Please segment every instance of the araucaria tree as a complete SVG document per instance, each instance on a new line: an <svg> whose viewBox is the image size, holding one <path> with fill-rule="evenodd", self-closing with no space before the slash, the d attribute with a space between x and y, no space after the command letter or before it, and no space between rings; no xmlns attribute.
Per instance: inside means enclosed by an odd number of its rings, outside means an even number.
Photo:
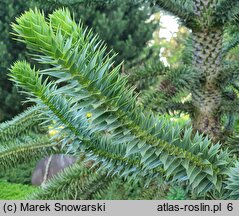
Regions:
<svg viewBox="0 0 239 216"><path fill-rule="evenodd" d="M234 37L229 42L224 40L226 34L228 34L228 30L238 25L236 17L238 13L238 1L210 0L190 0L176 1L172 0L166 1L160 0L156 0L155 4L160 6L180 18L181 22L190 30L190 38L187 42L186 49L187 56L185 65L178 74L174 74L174 80L181 79L178 86L168 80L168 85L175 88L175 92L183 90L191 94L191 101L188 101L187 106L181 108L181 110L187 110L191 117L193 129L209 136L215 143L223 138L223 132L222 117L226 114L227 116L232 113L236 113L238 101L236 93L237 89L235 83L238 78L237 71L237 63L227 59L227 53L238 44L238 34L234 33Z"/></svg>
<svg viewBox="0 0 239 216"><path fill-rule="evenodd" d="M220 139L222 131L221 120L222 113L230 112L227 103L237 103L236 95L232 100L233 87L228 88L237 78L237 64L224 60L227 51L238 44L237 40L233 38L233 46L230 42L224 47L223 38L224 29L231 24L236 24L234 17L237 13L238 7L234 8L229 6L239 1L187 0L182 1L170 0L156 0L151 2L158 5L178 16L186 26L192 30L191 42L187 48L191 55L188 59L190 63L179 68L163 68L171 73L165 75L165 79L160 86L161 90L172 96L183 90L192 94L191 101L185 104L189 107L194 130L190 127L186 129L177 124L154 112L137 100L138 96L128 84L128 78L120 73L121 65L115 66L114 61L114 55L106 52L106 47L91 31L85 30L82 24L76 24L69 11L65 9L57 10L47 18L37 10L30 10L17 19L13 27L16 38L27 45L35 60L50 67L42 71L37 70L26 62L16 62L11 68L10 76L17 86L25 90L32 101L36 103L41 116L47 122L53 120L60 131L55 137L61 147L62 151L70 152L92 163L94 168L92 172L77 164L67 170L44 186L43 190L35 194L32 198L45 199L53 198L82 199L91 198L113 180L113 176L118 176L137 181L142 178L146 184L160 179L166 182L184 183L190 193L202 198L212 198L239 199L239 164L237 158L223 146L214 142ZM8 154L11 161L17 161L16 145L12 145L12 154ZM7 131L5 126L1 137L10 136L13 130ZM29 149L29 154L40 148L38 144ZM51 150L55 144L50 142L46 148ZM47 77L54 77L49 83ZM3 167L10 164L4 161ZM23 121L28 116L26 112ZM2 158L6 155L3 151Z"/></svg>
<svg viewBox="0 0 239 216"><path fill-rule="evenodd" d="M195 71L195 75L191 87L193 111L192 118L193 128L199 132L207 134L215 141L220 140L222 131L221 118L224 109L228 110L227 97L223 97L227 86L231 84L236 78L234 73L236 69L228 68L228 61L225 65L225 58L226 54L223 48L223 40L224 32L230 23L235 18L234 9L234 3L238 4L238 1L227 1L205 0L197 0L193 1L180 1L183 9L184 5L190 7L181 10L181 14L178 14L184 21L187 27L189 27L192 31L192 67ZM172 2L172 7L175 7Z"/></svg>
<svg viewBox="0 0 239 216"><path fill-rule="evenodd" d="M193 5L192 16L191 14L189 24L192 31L192 42L193 46L192 50L193 54L192 59L192 67L196 70L198 82L194 87L192 93L192 101L194 109L193 116L192 115L194 129L207 134L215 140L219 140L221 133L221 115L223 87L222 83L223 63L223 52L223 38L224 24L228 21L228 17L219 17L217 11L221 6L218 1L210 0L196 0Z"/></svg>

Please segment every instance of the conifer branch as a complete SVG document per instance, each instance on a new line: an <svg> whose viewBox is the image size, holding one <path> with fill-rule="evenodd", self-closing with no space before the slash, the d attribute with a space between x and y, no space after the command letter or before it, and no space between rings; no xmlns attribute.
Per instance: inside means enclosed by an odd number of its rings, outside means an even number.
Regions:
<svg viewBox="0 0 239 216"><path fill-rule="evenodd" d="M6 143L0 145L0 165L1 169L6 169L13 166L16 166L21 163L25 163L34 160L40 159L40 157L50 154L53 150L53 147L57 145L52 141L50 141L49 136L43 135L31 134L30 136L28 135L24 135L9 141Z"/></svg>
<svg viewBox="0 0 239 216"><path fill-rule="evenodd" d="M192 19L193 16L194 18L193 7L192 1L184 0L179 1L175 0L166 0L168 1L162 0L155 0L155 4L159 6L163 9L167 11L167 12L171 12L174 15L182 19L183 20Z"/></svg>
<svg viewBox="0 0 239 216"><path fill-rule="evenodd" d="M53 65L56 67L43 72L49 76L54 76L58 78L58 83L67 81L68 85L58 89L55 82L47 84L37 72L24 62L18 62L12 67L11 74L12 80L36 97L35 101L49 109L48 115L53 116L77 137L81 140L87 152L98 159L98 163L107 162L102 166L108 169L111 174L120 171L121 175L142 173L156 175L162 172L167 179L182 180L186 175L193 190L199 193L215 188L221 191L223 177L227 170L231 160L227 151L222 151L219 144L212 145L208 139L198 134L193 138L191 128L184 132L184 137L180 137L181 128L149 112L146 114L142 107L137 107L133 91L126 86L127 79L119 75L119 67L111 68L113 59L105 53L105 47L90 32L83 30L81 25L77 25L71 18L69 12L64 10L59 10L50 15L50 25L38 11L29 11L17 20L18 25L14 24L14 29L30 49L43 53L37 56L38 61ZM86 117L90 113L90 120Z"/></svg>
<svg viewBox="0 0 239 216"><path fill-rule="evenodd" d="M220 0L222 1L218 1L216 8L215 15L215 20L219 23L226 24L228 22L232 22L234 18L238 16L239 1L237 0Z"/></svg>
<svg viewBox="0 0 239 216"><path fill-rule="evenodd" d="M223 72L219 78L218 78L222 86L222 83L224 86L232 84L236 82L239 78L239 64L236 62L226 62L224 63Z"/></svg>
<svg viewBox="0 0 239 216"><path fill-rule="evenodd" d="M53 199L56 200L60 200L64 199L69 200L85 200L92 199L93 196L103 190L108 186L112 179L108 177L103 173L95 173L94 170L87 168L82 164L80 166L79 162L65 169L46 183L42 188L33 194L28 197L28 199L45 200Z"/></svg>
<svg viewBox="0 0 239 216"><path fill-rule="evenodd" d="M39 126L42 122L40 115L40 111L39 113L40 108L39 106L36 106L32 107L15 117L10 121L5 122L0 124L0 138L1 142L8 141L11 139L32 130L37 132L38 131L44 130L44 126Z"/></svg>
<svg viewBox="0 0 239 216"><path fill-rule="evenodd" d="M239 182L239 162L237 162L234 167L232 167L229 173L229 177L228 175L226 190L227 188L230 192L231 190L230 197L232 199L237 199L238 201L239 197L239 188L238 190Z"/></svg>
<svg viewBox="0 0 239 216"><path fill-rule="evenodd" d="M225 55L232 50L238 47L239 43L239 38L237 34L236 36L235 36L227 42L224 46L223 50L223 54Z"/></svg>
<svg viewBox="0 0 239 216"><path fill-rule="evenodd" d="M157 78L164 76L169 70L169 68L164 66L164 64L163 63L159 61L155 62L156 61L152 61L145 63L142 65L132 68L128 71L127 72L129 85L136 86L137 89L141 91L145 89L147 89L154 84L158 82L158 80Z"/></svg>

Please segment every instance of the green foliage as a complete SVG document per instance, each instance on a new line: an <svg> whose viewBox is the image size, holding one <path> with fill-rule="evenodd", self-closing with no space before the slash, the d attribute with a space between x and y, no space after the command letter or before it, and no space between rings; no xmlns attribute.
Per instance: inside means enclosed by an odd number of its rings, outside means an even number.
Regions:
<svg viewBox="0 0 239 216"><path fill-rule="evenodd" d="M223 23L223 24L228 22L230 19L230 21L237 17L238 13L239 4L237 0L220 0L218 3L216 10L215 17L215 18L217 21L218 22Z"/></svg>
<svg viewBox="0 0 239 216"><path fill-rule="evenodd" d="M51 11L60 6L69 6L71 12L75 14L75 19L80 20L90 27L93 27L95 32L98 33L101 39L107 41L109 49L112 49L118 53L117 62L124 60L127 62L133 60L143 53L147 42L151 39L155 24L145 22L150 16L153 10L146 3L143 11L140 4L133 4L126 0L119 2L117 1L104 7L97 5L90 4L90 5L81 4L82 1L39 1L40 5L35 1L23 1L5 0L0 2L0 7L2 10L0 14L0 86L0 121L4 121L10 119L14 116L23 111L30 103L22 105L21 101L25 100L24 95L17 93L17 88L8 80L7 75L8 69L11 64L18 59L26 59L26 49L19 43L14 42L11 38L10 34L11 30L10 23L14 21L14 18L18 16L30 7L33 8L38 5L46 11ZM135 19L135 22L130 21Z"/></svg>
<svg viewBox="0 0 239 216"><path fill-rule="evenodd" d="M89 5L93 3L104 3L108 1L100 0L90 0L84 1L86 0L41 0L42 3L47 5L48 6L52 6L53 3L61 6L63 5L64 6L71 6L71 5L75 6L77 4L82 3L86 3L84 4Z"/></svg>
<svg viewBox="0 0 239 216"><path fill-rule="evenodd" d="M171 63L166 72L163 68L155 73L152 73L147 67L139 83L136 82L137 92L141 86L138 102L157 112L178 114L179 113L185 113L190 115L191 120L194 131L198 131L211 137L215 143L219 141L223 143L228 139L228 136L233 134L232 119L238 117L239 100L238 99L238 42L238 1L209 1L200 0L196 1L155 1L162 8L178 16L180 21L190 29L189 36L186 40L184 53L177 62L173 62L169 55L169 62ZM178 45L176 40L171 39L174 42L173 51L169 52L175 54L183 47ZM135 68L131 77L137 76L141 69L141 65ZM151 74L157 74L156 79L151 77ZM149 71L148 78L146 72ZM228 125L223 124L228 121ZM228 130L229 125L232 129ZM203 111L208 110L208 112Z"/></svg>
<svg viewBox="0 0 239 216"><path fill-rule="evenodd" d="M36 165L36 161L34 160L33 160L28 163L26 165L26 163L18 165L15 167L9 167L8 169L0 171L0 179L1 179L10 183L25 184L30 185L31 183L31 176L34 169Z"/></svg>
<svg viewBox="0 0 239 216"><path fill-rule="evenodd" d="M39 112L40 107L32 107L23 113L18 115L10 121L5 122L0 125L0 161L1 169L4 170L8 169L10 167L19 165L19 164L28 162L39 159L40 157L50 153L54 151L54 149L57 145L57 143L50 139L49 134L48 136L46 126L43 122Z"/></svg>
<svg viewBox="0 0 239 216"><path fill-rule="evenodd" d="M68 10L56 10L50 17L48 22L39 11L29 11L22 15L13 26L20 40L26 43L29 49L36 51L40 50L42 54L34 56L40 62L56 66L47 70L40 72L33 69L25 62L18 62L11 68L11 79L19 86L29 92L35 102L44 107L43 112L51 119L55 120L57 124L63 126L62 132L68 134L70 138L65 138L78 140L80 149L85 152L87 159L96 161L100 170L105 170L110 175L117 173L122 176L134 178L141 176L146 176L149 182L159 175L170 181L187 181L190 188L196 194L203 193L215 189L219 191L223 190L225 177L233 161L227 150L222 150L220 144L212 145L208 139L197 133L193 138L191 129L184 131L183 136L180 135L181 131L180 127L136 105L135 97L132 90L126 86L127 79L119 74L120 67L112 67L112 57L105 53L105 46L97 40L92 33L84 30L81 25L77 25L71 17ZM58 82L45 83L39 73L58 78ZM62 87L56 85L61 82L68 83ZM87 113L91 113L91 117L87 119Z"/></svg>
<svg viewBox="0 0 239 216"><path fill-rule="evenodd" d="M34 134L30 134L24 136L24 135L6 142L0 146L0 163L1 169L6 169L13 166L17 166L20 163L33 161L32 160L40 159L40 157L45 155L49 153L50 151L56 144L49 141L49 136L43 135Z"/></svg>
<svg viewBox="0 0 239 216"><path fill-rule="evenodd" d="M144 186L142 183L135 183L129 182L119 178L114 178L110 183L106 189L102 192L94 196L94 199L99 200L133 200L140 199L142 196L142 190Z"/></svg>
<svg viewBox="0 0 239 216"><path fill-rule="evenodd" d="M42 132L47 131L46 127L38 125L42 123L39 110L41 108L37 106L29 108L25 111L14 118L12 120L4 122L5 123L0 124L0 141L2 145L7 145L3 143L8 141L14 138L16 138L22 134L26 134L30 131L38 132L38 133Z"/></svg>
<svg viewBox="0 0 239 216"><path fill-rule="evenodd" d="M0 196L0 200L22 200L26 199L26 198L29 194L34 192L35 190L36 192L36 188L31 186L19 184L11 184L4 181L0 181L0 192L1 190Z"/></svg>
<svg viewBox="0 0 239 216"><path fill-rule="evenodd" d="M75 164L65 169L51 180L48 184L44 185L41 190L37 191L28 198L31 199L46 199L44 200L51 199L61 199L59 200L66 199L84 199L82 200L92 199L93 195L103 190L110 182L110 178L107 178L105 174L99 173L95 173L90 169L78 164ZM67 194L66 191L64 191L67 190Z"/></svg>
<svg viewBox="0 0 239 216"><path fill-rule="evenodd" d="M152 77L150 70L145 70L143 75L138 67L138 72L130 76L130 83L133 76L138 76L139 82L138 80L139 85L136 87L140 90L140 94L138 98L138 102L149 109L163 114L168 113L182 113L192 114L194 109L189 96L191 90L191 86L197 85L197 72L192 73L193 69L185 66L176 68L170 68L168 67L160 68L156 71L152 70ZM154 69L158 66L155 64ZM162 63L158 63L158 65L162 65Z"/></svg>
<svg viewBox="0 0 239 216"><path fill-rule="evenodd" d="M0 14L0 51L1 49L0 56L0 122L11 118L23 110L26 106L22 106L21 101L25 98L17 92L17 90L8 79L7 75L8 69L12 62L18 59L23 59L24 54L24 50L22 46L13 42L10 35L11 28L9 23L13 22L15 17L19 15L25 10L27 9L25 1L18 1L17 3L13 0L5 0L0 2L1 13Z"/></svg>
<svg viewBox="0 0 239 216"><path fill-rule="evenodd" d="M172 188L171 186L167 195L167 200L186 200L188 199L186 191L181 187L179 186L172 186Z"/></svg>
<svg viewBox="0 0 239 216"><path fill-rule="evenodd" d="M46 11L51 11L62 6L68 6L69 9L74 15L75 20L80 20L88 27L93 29L94 32L98 34L100 39L104 40L107 44L108 51L113 50L117 53L115 60L117 64L123 61L127 64L144 54L144 49L148 42L152 37L153 30L156 28L157 23L147 22L152 14L154 9L147 3L143 4L128 0L114 1L108 4L101 4L107 2L103 1L98 1L91 5L90 2L86 2L86 4L82 4L83 1L79 1L75 0L71 1L58 1L46 0L48 1L39 0L38 6Z"/></svg>
<svg viewBox="0 0 239 216"><path fill-rule="evenodd" d="M127 70L127 75L129 75L128 80L129 84L136 87L136 90L139 92L143 92L141 91L146 90L153 86L157 85L159 82L159 78L162 76L166 75L166 74L169 69L168 67L165 67L163 63L159 61L154 59L151 59L141 64L131 68L132 69Z"/></svg>
<svg viewBox="0 0 239 216"><path fill-rule="evenodd" d="M145 22L149 19L153 12L152 8L147 4L143 5L139 3L137 4L128 0L124 0L120 1L115 1L114 3L103 6L98 4L86 7L79 6L75 11L75 19L81 19L83 23L93 29L95 33L99 34L100 39L103 39L107 45L108 50L113 49L118 54L115 60L117 64L124 60L126 64L131 61L138 58L142 54L147 43L152 37L153 30L156 26L156 24Z"/></svg>
<svg viewBox="0 0 239 216"><path fill-rule="evenodd" d="M191 43L186 48L191 55L193 64L167 68L160 64L155 67L147 67L146 63L140 71L132 72L128 78L121 73L122 65L117 65L115 57L91 30L84 29L83 24L76 23L67 9L56 10L46 18L44 14L35 9L24 13L13 26L17 40L25 43L36 61L45 65L47 69L39 70L24 61L17 62L12 66L10 76L13 81L28 94L29 100L37 104L46 123L52 121L60 128L60 133L55 136L62 148L69 152L79 155L83 153L86 161L91 161L93 165L92 169L78 163L67 169L45 185L30 198L39 199L90 199L101 196L107 190L117 184L118 178L125 178L125 181L131 181L136 185L143 181L143 186L149 186L149 191L144 193L144 197L156 198L165 196L169 199L183 199L187 197L214 198L218 197L239 199L238 188L238 163L234 153L223 147L219 143L213 144L208 137L193 131L191 127L185 127L169 120L164 116L159 116L152 111L153 106L147 106L151 100L156 106L158 102L164 102L163 107L170 111L178 109L191 115L194 128L211 136L214 142L219 134L221 116L226 116L228 120L225 130L233 124L232 112L228 108L228 100L237 105L237 96L234 91L238 91L236 83L238 66L231 61L222 62L223 47L233 47L237 44L223 46L223 29L221 25L231 20L231 16L223 20L218 19L216 14L220 12L220 8L225 2L221 1L217 2L204 0L192 1L158 1L152 2L178 16L192 31ZM2 166L6 167L27 158L26 155L38 153L41 148L46 149L35 134L29 144L26 139L33 133L20 135L20 142L15 139L11 140L6 146L2 144L1 159ZM134 81L138 82L137 91L144 90L145 98L137 95L131 86ZM153 78L157 74L157 80L145 78L147 69ZM153 99L159 91L164 99L159 101ZM178 100L182 95L188 98L185 102ZM48 140L47 144L50 148L55 144ZM205 118L200 122L200 116L205 114ZM174 185L184 185L185 191L180 187ZM162 193L166 186L167 191ZM159 178L161 182L157 184Z"/></svg>
<svg viewBox="0 0 239 216"><path fill-rule="evenodd" d="M235 167L232 167L230 172L229 175L228 181L227 184L227 190L228 188L231 192L230 195L232 198L233 199L239 199L238 196L239 198L239 192L238 188L239 182L238 184L239 174L239 166L238 161L235 165Z"/></svg>
<svg viewBox="0 0 239 216"><path fill-rule="evenodd" d="M170 0L166 1L162 0L155 0L155 4L159 6L168 12L172 13L172 14L185 20L190 19L194 16L193 11L193 5L192 1L188 0L176 1L178 0Z"/></svg>

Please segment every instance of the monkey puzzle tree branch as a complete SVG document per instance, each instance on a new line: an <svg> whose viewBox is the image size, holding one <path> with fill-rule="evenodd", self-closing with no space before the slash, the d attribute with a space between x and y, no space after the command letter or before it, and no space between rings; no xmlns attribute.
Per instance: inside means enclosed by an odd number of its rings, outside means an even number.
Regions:
<svg viewBox="0 0 239 216"><path fill-rule="evenodd" d="M162 0L155 0L154 3L166 11L167 11L180 18L183 20L192 19L193 16L194 18L193 9L193 5L191 1L185 0L180 1L174 0L166 0L168 1Z"/></svg>
<svg viewBox="0 0 239 216"><path fill-rule="evenodd" d="M213 188L221 191L223 178L227 171L228 166L232 161L228 152L220 149L220 144L212 145L208 138L198 134L192 135L192 130L188 129L184 131L183 137L180 136L182 128L178 125L174 124L163 117L157 116L149 110L144 110L141 106L137 106L135 96L132 89L127 86L127 79L119 74L120 66L111 69L113 58L105 53L106 47L92 33L85 30L72 19L68 10L56 10L47 20L38 10L27 12L17 19L18 24L14 24L14 29L21 41L25 42L30 49L42 54L34 56L40 62L54 66L49 69L44 70L44 75L56 77L57 81L48 82L43 80L42 75L25 62L18 62L11 68L11 78L19 86L25 89L32 96L34 101L47 107L46 114L56 120L59 125L63 125L68 132L81 141L82 147L91 159L96 161L111 174L119 173L124 176L131 175L145 175L151 179L156 175L162 174L167 179L179 180L187 176L191 188L198 193L205 192ZM58 83L65 83L65 87L58 87Z"/></svg>

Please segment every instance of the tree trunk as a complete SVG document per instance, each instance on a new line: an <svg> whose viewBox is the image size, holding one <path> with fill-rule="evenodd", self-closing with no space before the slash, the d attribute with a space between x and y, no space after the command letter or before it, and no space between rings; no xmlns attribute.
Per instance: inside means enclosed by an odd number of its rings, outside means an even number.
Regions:
<svg viewBox="0 0 239 216"><path fill-rule="evenodd" d="M192 29L193 49L193 66L199 74L200 79L198 80L198 84L192 91L192 100L194 107L195 112L192 117L192 122L194 130L199 132L204 133L210 137L215 142L219 140L221 136L221 125L220 121L221 117L220 111L222 94L222 90L218 81L221 72L222 56L223 28L219 26L213 26L212 20L209 20L207 14L210 14L215 8L215 1L211 0L195 0L195 13L199 20L200 26Z"/></svg>
<svg viewBox="0 0 239 216"><path fill-rule="evenodd" d="M221 130L221 126L220 99L220 93L218 93L218 96L214 98L215 94L209 94L205 92L202 97L200 101L201 101L199 105L198 103L198 99L194 100L194 104L195 108L194 116L192 116L192 120L193 130L198 131L207 135L211 138L213 142L216 142L220 140L222 131Z"/></svg>

